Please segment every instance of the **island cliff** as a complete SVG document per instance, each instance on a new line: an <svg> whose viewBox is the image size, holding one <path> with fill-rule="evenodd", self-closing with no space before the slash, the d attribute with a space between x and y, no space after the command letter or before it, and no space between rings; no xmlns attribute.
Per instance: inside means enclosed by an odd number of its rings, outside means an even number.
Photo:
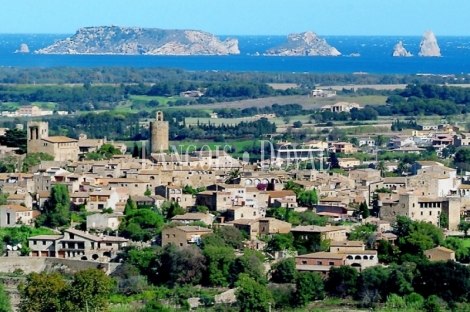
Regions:
<svg viewBox="0 0 470 312"><path fill-rule="evenodd" d="M30 53L30 51L28 45L23 43L24 44L21 44L19 49L14 52L16 53Z"/></svg>
<svg viewBox="0 0 470 312"><path fill-rule="evenodd" d="M408 51L404 48L402 41L399 41L394 47L393 53L392 56L395 57L412 57L413 55Z"/></svg>
<svg viewBox="0 0 470 312"><path fill-rule="evenodd" d="M424 33L424 34L420 44L420 51L418 55L424 57L439 57L441 56L440 49L438 45L437 40L433 32L429 30Z"/></svg>
<svg viewBox="0 0 470 312"><path fill-rule="evenodd" d="M36 51L37 54L105 54L128 55L220 55L239 54L238 39L227 38L224 42L214 35L206 32L193 30L168 30L153 28L123 27L113 26L104 26L102 27L88 27L79 29L72 37L57 41L53 44L49 46Z"/></svg>
<svg viewBox="0 0 470 312"><path fill-rule="evenodd" d="M335 48L327 44L326 40L319 37L315 33L311 31L307 31L299 34L288 34L286 43L285 43L277 47L272 48L266 51L263 55L270 56L338 56L342 54Z"/></svg>

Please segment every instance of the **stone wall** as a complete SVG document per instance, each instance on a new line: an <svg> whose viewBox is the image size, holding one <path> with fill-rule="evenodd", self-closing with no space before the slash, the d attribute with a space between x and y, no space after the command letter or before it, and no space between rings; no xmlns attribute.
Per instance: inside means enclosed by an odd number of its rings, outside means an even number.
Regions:
<svg viewBox="0 0 470 312"><path fill-rule="evenodd" d="M94 261L88 261L68 259L37 257L2 257L0 260L0 273L13 273L15 270L20 269L26 274L34 272L38 273L43 271L50 272L58 270L59 271L63 271L71 273L91 268L96 268L103 269L108 274L112 274L121 263L102 263Z"/></svg>

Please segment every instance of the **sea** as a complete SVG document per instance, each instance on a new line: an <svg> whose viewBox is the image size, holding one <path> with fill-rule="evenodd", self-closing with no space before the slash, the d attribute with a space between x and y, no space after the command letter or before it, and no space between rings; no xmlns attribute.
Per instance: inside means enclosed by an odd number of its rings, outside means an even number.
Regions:
<svg viewBox="0 0 470 312"><path fill-rule="evenodd" d="M250 72L327 73L409 74L436 74L440 75L457 74L470 74L470 37L436 37L441 50L442 57L434 58L417 57L421 37L379 36L328 36L324 37L330 45L336 47L343 55L338 57L274 57L262 56L263 52L272 47L282 44L286 41L286 36L231 36L239 39L240 55L222 56L133 56L111 55L40 55L32 53L25 54L15 53L23 42L27 44L32 52L51 44L56 40L67 38L71 34L0 34L0 67L56 67L60 66L83 67L117 66L136 67L163 67L180 68L190 71L227 71ZM394 46L398 41L402 41L406 49L416 56L407 58L395 58L391 56ZM223 39L229 36L218 36Z"/></svg>

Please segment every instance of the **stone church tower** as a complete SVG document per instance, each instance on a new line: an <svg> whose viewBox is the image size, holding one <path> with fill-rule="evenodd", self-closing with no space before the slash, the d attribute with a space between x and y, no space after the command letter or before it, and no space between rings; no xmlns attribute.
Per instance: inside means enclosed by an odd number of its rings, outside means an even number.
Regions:
<svg viewBox="0 0 470 312"><path fill-rule="evenodd" d="M27 132L27 153L35 153L44 152L45 148L44 149L44 144L42 140L49 137L48 130L48 122L28 122L27 127L28 131Z"/></svg>
<svg viewBox="0 0 470 312"><path fill-rule="evenodd" d="M150 143L151 153L163 153L169 151L169 123L163 120L163 112L157 110L156 116L156 120L150 123Z"/></svg>

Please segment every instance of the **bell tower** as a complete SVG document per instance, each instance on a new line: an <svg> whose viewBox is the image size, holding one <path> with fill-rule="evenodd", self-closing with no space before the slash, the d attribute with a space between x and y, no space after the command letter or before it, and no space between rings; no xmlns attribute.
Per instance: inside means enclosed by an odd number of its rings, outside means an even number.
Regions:
<svg viewBox="0 0 470 312"><path fill-rule="evenodd" d="M42 144L43 144L42 139L48 138L48 122L27 122L27 153L38 153L44 151Z"/></svg>
<svg viewBox="0 0 470 312"><path fill-rule="evenodd" d="M163 111L156 111L156 120L150 123L150 132L151 136L150 139L150 143L151 153L166 153L169 149L169 123L164 120Z"/></svg>

